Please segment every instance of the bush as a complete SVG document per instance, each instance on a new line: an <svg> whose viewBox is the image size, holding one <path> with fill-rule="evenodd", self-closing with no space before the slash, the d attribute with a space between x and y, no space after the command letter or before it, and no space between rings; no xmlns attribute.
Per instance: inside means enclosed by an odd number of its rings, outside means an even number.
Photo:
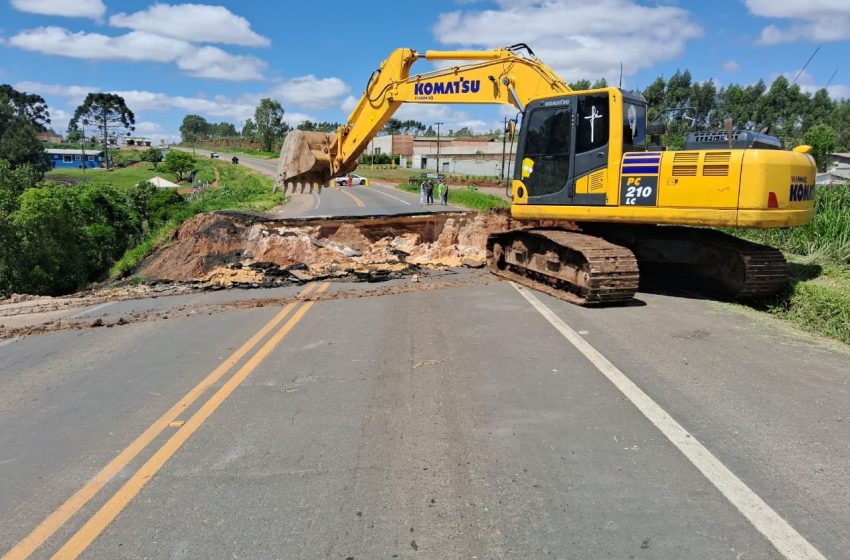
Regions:
<svg viewBox="0 0 850 560"><path fill-rule="evenodd" d="M787 252L799 255L821 258L831 262L850 263L850 182L841 187L818 187L815 192L815 216L811 222L802 226L786 229L753 230L745 229L732 230L736 235L757 242L773 246Z"/></svg>
<svg viewBox="0 0 850 560"><path fill-rule="evenodd" d="M136 150L110 150L110 156L115 167L126 167L143 161L143 152Z"/></svg>

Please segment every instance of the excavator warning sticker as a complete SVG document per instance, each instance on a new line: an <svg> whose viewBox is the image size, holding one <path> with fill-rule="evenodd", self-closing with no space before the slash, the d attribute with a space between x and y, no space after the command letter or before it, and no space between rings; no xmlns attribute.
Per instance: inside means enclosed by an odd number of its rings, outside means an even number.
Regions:
<svg viewBox="0 0 850 560"><path fill-rule="evenodd" d="M621 185L620 205L647 206L657 206L657 198L658 176L630 176L622 178Z"/></svg>

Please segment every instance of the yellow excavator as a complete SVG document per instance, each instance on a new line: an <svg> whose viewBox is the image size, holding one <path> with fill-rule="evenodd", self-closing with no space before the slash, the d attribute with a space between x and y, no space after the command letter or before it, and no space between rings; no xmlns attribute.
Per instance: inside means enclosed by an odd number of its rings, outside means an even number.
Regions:
<svg viewBox="0 0 850 560"><path fill-rule="evenodd" d="M495 273L581 305L630 301L638 288L639 270L663 266L681 276L699 280L701 288L737 300L775 295L787 285L788 265L779 250L745 241L710 228L723 227L785 228L806 223L813 217L816 166L807 145L784 151L775 137L748 131L689 133L683 151L667 151L650 141L664 131L660 123L647 123L647 103L640 94L610 87L575 92L523 43L506 48L486 51L417 51L405 48L395 50L370 77L364 93L345 124L332 134L296 131L288 135L281 150L280 178L283 185L328 184L331 179L353 171L362 152L402 103L512 104L522 114L512 185L511 217L535 223L569 222L566 227L532 227L490 235L487 245L489 267ZM419 74L411 74L411 65L418 60L463 62Z"/></svg>

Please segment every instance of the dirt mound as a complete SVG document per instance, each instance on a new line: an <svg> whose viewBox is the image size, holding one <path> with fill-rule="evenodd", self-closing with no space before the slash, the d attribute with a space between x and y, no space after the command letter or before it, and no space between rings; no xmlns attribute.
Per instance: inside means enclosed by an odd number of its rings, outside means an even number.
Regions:
<svg viewBox="0 0 850 560"><path fill-rule="evenodd" d="M179 229L173 242L163 246L145 260L136 273L146 279L185 282L206 282L216 285L278 285L286 281L307 281L311 279L352 275L371 280L397 276L411 270L426 267L484 266L486 242L489 233L507 230L519 226L506 213L453 212L449 213L379 217L275 220L231 213L215 213L199 215L188 221Z"/></svg>

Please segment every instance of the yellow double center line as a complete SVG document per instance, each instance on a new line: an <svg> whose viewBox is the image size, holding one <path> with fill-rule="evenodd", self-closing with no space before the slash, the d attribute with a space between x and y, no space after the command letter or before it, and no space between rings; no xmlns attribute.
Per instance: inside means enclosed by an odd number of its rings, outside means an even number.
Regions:
<svg viewBox="0 0 850 560"><path fill-rule="evenodd" d="M341 193L346 195L352 199L359 208L361 208L365 207L365 204L356 196L342 189L346 188L344 187L340 187L340 191Z"/></svg>
<svg viewBox="0 0 850 560"><path fill-rule="evenodd" d="M132 500L168 460L269 354L316 302L304 300L312 293L315 285L310 285L299 294L299 300L288 304L253 336L149 427L90 480L6 554L0 560L18 560L27 558L59 529L158 436L168 427L190 406L245 356L300 304L296 312L269 340L164 443L148 460L62 547L52 559L76 559ZM328 289L328 283L323 283L312 295L317 295Z"/></svg>

